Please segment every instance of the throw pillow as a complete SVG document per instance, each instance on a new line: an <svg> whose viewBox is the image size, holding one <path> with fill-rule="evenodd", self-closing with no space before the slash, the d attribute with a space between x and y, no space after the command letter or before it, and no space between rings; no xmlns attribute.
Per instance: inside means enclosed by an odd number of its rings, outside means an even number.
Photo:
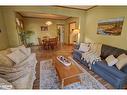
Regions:
<svg viewBox="0 0 127 95"><path fill-rule="evenodd" d="M13 67L15 63L6 56L5 56L1 54L0 55L0 66L3 67Z"/></svg>
<svg viewBox="0 0 127 95"><path fill-rule="evenodd" d="M31 49L30 48L26 48L23 44L22 46L19 46L15 48L10 48L10 49L12 52L18 50L19 50L23 53L28 56L31 54Z"/></svg>
<svg viewBox="0 0 127 95"><path fill-rule="evenodd" d="M12 67L16 64L6 56L8 54L12 52L8 49L0 51L0 67Z"/></svg>
<svg viewBox="0 0 127 95"><path fill-rule="evenodd" d="M122 54L118 56L117 59L119 60L127 57L127 55L126 54Z"/></svg>
<svg viewBox="0 0 127 95"><path fill-rule="evenodd" d="M127 55L123 54L122 54L117 57L118 61L118 64L117 62L116 66L119 70L123 68L127 63Z"/></svg>
<svg viewBox="0 0 127 95"><path fill-rule="evenodd" d="M18 50L15 51L7 55L9 58L17 64L18 64L27 58L27 56L20 51Z"/></svg>
<svg viewBox="0 0 127 95"><path fill-rule="evenodd" d="M14 88L13 85L4 79L2 78L0 78L0 89L13 89Z"/></svg>
<svg viewBox="0 0 127 95"><path fill-rule="evenodd" d="M118 62L118 59L116 58L112 55L108 56L105 60L107 61L108 66L112 66Z"/></svg>
<svg viewBox="0 0 127 95"><path fill-rule="evenodd" d="M81 43L79 49L81 51L85 52L89 51L90 47L89 48L89 44L85 43Z"/></svg>

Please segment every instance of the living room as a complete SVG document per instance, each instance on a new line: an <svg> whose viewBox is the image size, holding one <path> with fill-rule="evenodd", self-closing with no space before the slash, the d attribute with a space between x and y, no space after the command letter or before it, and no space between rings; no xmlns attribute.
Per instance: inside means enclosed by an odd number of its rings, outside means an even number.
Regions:
<svg viewBox="0 0 127 95"><path fill-rule="evenodd" d="M126 54L127 46L125 43L127 34L126 30L127 18L126 20L127 12L126 14L127 8L126 6L79 6L78 8L74 6L14 6L0 6L0 44L1 56L0 63L3 68L1 66L1 73L5 74L5 76L0 73L0 77L8 79L6 80L13 88L11 89L126 89L127 85L126 79L127 77L126 69L127 59ZM45 49L43 44L39 44L38 38L43 38L43 36L57 37L57 25L61 25L61 24L65 27L64 34L62 41L58 39L58 46L54 49L51 48ZM35 31L35 36L31 38L28 42L22 41L19 35L19 31L23 27L25 31ZM72 41L74 43L70 43L70 30L72 31L77 30L80 35L76 40ZM2 54L10 59L14 66L2 61ZM29 61L33 64L26 65L25 62L20 62L26 60L26 56L25 58L22 53L21 55L19 51L23 51L27 56ZM32 74L28 77L22 77L29 67ZM43 31L43 27L48 20L52 24L48 26L48 32L46 27ZM70 29L69 24L72 22L76 22L75 28ZM21 73L15 73L17 74L15 78L13 78L15 76L14 71L16 71L14 68L21 71ZM69 65L71 63L70 67L62 65L65 63L61 59L66 61ZM98 50L99 54L93 56L90 52L95 52ZM3 51L6 49L11 49L7 55ZM25 81L15 79L20 75ZM13 75L6 72L14 69ZM119 56L126 57L119 62ZM108 64L108 59L112 59L113 63ZM25 70L20 63L24 63L23 65L27 67ZM107 62L103 64L102 56ZM16 57L15 51L18 52L17 59ZM25 88L24 86L25 82L31 84L27 84ZM23 45L22 47L23 43L27 48L27 51ZM92 64L87 64L87 60ZM80 81L78 77L83 77ZM56 16L56 18L51 18L52 16ZM122 66L117 64L121 62ZM54 69L52 65L54 65L56 69ZM16 18L20 19L17 22ZM23 24L18 25L18 22ZM57 19L59 15L60 19ZM110 27L109 31L107 27ZM18 60L19 53L20 55L19 59ZM21 66L21 69L17 68ZM63 64L58 64L62 62ZM41 14L42 18L39 15ZM90 53L88 54L84 52ZM5 63L4 65L1 63ZM9 77L12 75L13 77ZM5 69L6 67L7 71Z"/></svg>

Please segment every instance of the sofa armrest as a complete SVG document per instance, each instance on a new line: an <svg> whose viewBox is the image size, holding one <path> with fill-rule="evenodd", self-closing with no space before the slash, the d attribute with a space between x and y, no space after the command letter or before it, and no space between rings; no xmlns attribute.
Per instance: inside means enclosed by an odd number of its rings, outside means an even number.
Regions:
<svg viewBox="0 0 127 95"><path fill-rule="evenodd" d="M74 49L73 52L75 54L82 55L83 52L84 54L84 52L77 49Z"/></svg>
<svg viewBox="0 0 127 95"><path fill-rule="evenodd" d="M127 74L126 74L123 72L119 70L114 66L111 66L111 67L106 64L105 65L105 61L100 61L98 62L97 62L93 65L98 65L102 68L104 69L102 70L106 70L108 72L121 79L127 78Z"/></svg>
<svg viewBox="0 0 127 95"><path fill-rule="evenodd" d="M79 49L80 45L81 44L76 44L74 47L74 49Z"/></svg>
<svg viewBox="0 0 127 95"><path fill-rule="evenodd" d="M123 72L127 74L127 65L126 65L120 70Z"/></svg>

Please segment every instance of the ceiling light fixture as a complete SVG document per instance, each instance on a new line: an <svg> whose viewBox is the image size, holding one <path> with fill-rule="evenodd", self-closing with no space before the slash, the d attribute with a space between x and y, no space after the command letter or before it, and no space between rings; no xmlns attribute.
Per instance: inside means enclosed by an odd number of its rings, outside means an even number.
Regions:
<svg viewBox="0 0 127 95"><path fill-rule="evenodd" d="M46 21L45 25L46 24L48 26L52 24L52 22L50 21Z"/></svg>

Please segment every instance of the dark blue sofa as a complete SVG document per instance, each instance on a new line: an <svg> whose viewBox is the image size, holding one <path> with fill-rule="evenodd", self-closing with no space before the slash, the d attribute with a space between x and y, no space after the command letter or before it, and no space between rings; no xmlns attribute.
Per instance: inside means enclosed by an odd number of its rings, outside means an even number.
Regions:
<svg viewBox="0 0 127 95"><path fill-rule="evenodd" d="M106 45L103 44L101 50L101 57L102 61L96 62L94 62L96 63L92 65L92 70L100 76L105 80L109 82L114 88L120 89L124 88L124 87L127 83L127 65L122 68L121 70L117 69L117 67L115 65L110 67L107 64L105 60L105 58L109 56L110 55L115 55L113 56L117 57L121 54L123 53L127 54L127 51L125 50L110 46ZM73 58L77 61L78 61L82 64L88 67L88 63L85 61L81 60L82 54L84 52L79 51L78 48L79 50L79 45L76 45L76 46L73 52Z"/></svg>

